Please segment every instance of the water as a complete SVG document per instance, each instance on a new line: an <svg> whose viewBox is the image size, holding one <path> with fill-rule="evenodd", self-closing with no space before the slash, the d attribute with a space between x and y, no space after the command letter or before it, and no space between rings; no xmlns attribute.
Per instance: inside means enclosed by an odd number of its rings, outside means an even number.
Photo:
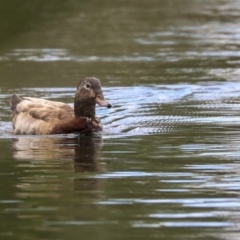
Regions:
<svg viewBox="0 0 240 240"><path fill-rule="evenodd" d="M0 16L2 33L0 41L0 108L0 239L124 239L215 239L239 240L240 205L239 201L240 179L239 174L240 170L239 159L240 154L239 107L240 88L239 83L239 20L240 0L159 1L145 0L124 2L120 1L75 1L61 2L52 0L45 4L35 1L0 3L4 13ZM97 113L105 127L103 133L92 136L78 136L74 134L50 136L13 136L9 100L14 92L22 96L34 96L73 104L73 97L78 80L86 76L94 76L101 79L105 96L115 106L111 109L97 108Z"/></svg>

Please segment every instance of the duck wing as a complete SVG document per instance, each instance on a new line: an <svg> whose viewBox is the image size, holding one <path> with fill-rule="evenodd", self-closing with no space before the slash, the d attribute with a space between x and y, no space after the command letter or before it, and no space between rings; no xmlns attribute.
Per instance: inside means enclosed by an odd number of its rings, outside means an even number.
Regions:
<svg viewBox="0 0 240 240"><path fill-rule="evenodd" d="M11 99L10 103L13 114L12 124L13 123L14 134L50 134L53 128L58 124L65 122L71 121L74 117L74 111L72 107L67 104L59 102L51 101L43 99L28 97L21 98L15 94L14 94Z"/></svg>
<svg viewBox="0 0 240 240"><path fill-rule="evenodd" d="M74 118L74 111L72 107L70 105L60 102L51 101L43 99L24 97L22 102L20 103L22 104L18 104L17 109L18 112L23 111L27 111L29 115L36 119L42 120L45 121L51 121L56 118L57 119L61 121L68 121Z"/></svg>

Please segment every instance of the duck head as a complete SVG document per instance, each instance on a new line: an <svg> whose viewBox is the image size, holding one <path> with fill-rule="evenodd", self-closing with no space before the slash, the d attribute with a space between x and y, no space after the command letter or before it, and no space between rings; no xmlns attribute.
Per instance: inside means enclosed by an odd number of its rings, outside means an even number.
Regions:
<svg viewBox="0 0 240 240"><path fill-rule="evenodd" d="M95 118L95 105L98 104L104 107L110 108L113 106L108 102L106 101L102 92L101 85L101 83L99 79L92 77L86 77L78 84L74 100L74 109L75 117L85 117L93 119Z"/></svg>

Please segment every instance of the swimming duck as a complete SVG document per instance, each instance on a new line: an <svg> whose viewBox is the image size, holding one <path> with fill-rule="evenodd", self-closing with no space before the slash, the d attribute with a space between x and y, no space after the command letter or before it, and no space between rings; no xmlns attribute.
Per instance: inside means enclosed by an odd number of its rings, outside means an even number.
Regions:
<svg viewBox="0 0 240 240"><path fill-rule="evenodd" d="M92 77L86 77L78 84L74 100L74 108L67 104L38 98L28 97L24 97L22 98L13 93L10 104L13 114L12 122L13 128L13 133L17 135L25 134L32 135L52 134L79 133L89 133L101 131L102 127L99 119L95 115L95 107L96 103L104 107L111 108L111 104L105 100L102 92L100 79Z"/></svg>

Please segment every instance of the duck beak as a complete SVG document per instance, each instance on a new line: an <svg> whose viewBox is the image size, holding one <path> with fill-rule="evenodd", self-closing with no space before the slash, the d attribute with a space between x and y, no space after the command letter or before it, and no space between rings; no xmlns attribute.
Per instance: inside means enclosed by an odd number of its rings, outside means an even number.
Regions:
<svg viewBox="0 0 240 240"><path fill-rule="evenodd" d="M112 106L112 105L104 99L103 95L101 94L102 95L97 95L95 99L95 102L101 106L109 108L113 107Z"/></svg>

